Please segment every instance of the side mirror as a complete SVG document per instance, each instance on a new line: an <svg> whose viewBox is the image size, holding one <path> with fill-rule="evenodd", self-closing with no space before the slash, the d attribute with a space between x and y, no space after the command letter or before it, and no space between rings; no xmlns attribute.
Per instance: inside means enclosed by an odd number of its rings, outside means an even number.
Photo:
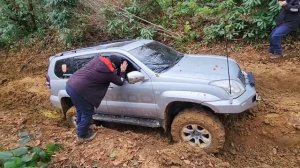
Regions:
<svg viewBox="0 0 300 168"><path fill-rule="evenodd" d="M128 83L132 84L143 81L145 78L145 77L141 72L137 71L131 71L133 72L129 72L127 75L128 81Z"/></svg>

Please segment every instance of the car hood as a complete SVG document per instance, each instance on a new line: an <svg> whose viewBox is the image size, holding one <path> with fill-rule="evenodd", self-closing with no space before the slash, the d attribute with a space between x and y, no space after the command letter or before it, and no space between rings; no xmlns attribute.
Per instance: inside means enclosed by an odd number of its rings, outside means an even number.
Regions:
<svg viewBox="0 0 300 168"><path fill-rule="evenodd" d="M175 65L171 68L165 72L160 75L162 75L166 77L183 78L189 78L207 80L211 81L213 80L217 80L228 79L227 59L223 56L203 55L184 55L184 57ZM228 60L229 64L230 76L232 78L237 78L238 75L240 71L240 69L238 65L233 59L229 58Z"/></svg>

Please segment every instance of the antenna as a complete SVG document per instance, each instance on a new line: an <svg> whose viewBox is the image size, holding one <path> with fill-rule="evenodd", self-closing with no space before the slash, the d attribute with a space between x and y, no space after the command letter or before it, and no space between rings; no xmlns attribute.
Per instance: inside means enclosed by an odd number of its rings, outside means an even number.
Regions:
<svg viewBox="0 0 300 168"><path fill-rule="evenodd" d="M224 30L225 44L226 51L227 65L228 76L229 82L229 92L231 95L231 80L230 73L229 62L229 58L228 43L227 45L228 41L228 40L226 36L227 35L226 30L227 21L226 20Z"/></svg>

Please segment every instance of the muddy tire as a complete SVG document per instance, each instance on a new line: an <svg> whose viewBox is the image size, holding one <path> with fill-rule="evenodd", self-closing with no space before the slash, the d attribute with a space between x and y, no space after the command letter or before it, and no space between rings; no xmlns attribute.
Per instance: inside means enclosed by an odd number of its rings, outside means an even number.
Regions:
<svg viewBox="0 0 300 168"><path fill-rule="evenodd" d="M174 119L171 126L171 132L172 138L174 142L185 142L197 148L202 148L208 153L215 153L219 151L223 147L225 140L225 131L223 125L217 117L213 115L202 110L196 109L186 109L179 113Z"/></svg>
<svg viewBox="0 0 300 168"><path fill-rule="evenodd" d="M75 107L71 107L67 112L66 118L67 116L67 122L69 126L74 128L78 127L76 125L76 109Z"/></svg>
<svg viewBox="0 0 300 168"><path fill-rule="evenodd" d="M76 119L76 109L75 107L71 107L67 112L67 120L68 126L73 128L77 128ZM92 125L95 123L93 119L92 122L92 123L90 127L90 128L94 127Z"/></svg>

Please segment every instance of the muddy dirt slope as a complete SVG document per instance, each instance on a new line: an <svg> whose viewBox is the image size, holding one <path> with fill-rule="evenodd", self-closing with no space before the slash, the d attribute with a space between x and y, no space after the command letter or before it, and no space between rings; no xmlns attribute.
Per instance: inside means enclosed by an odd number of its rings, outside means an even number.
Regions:
<svg viewBox="0 0 300 168"><path fill-rule="evenodd" d="M279 167L300 167L300 56L299 47L286 54L287 56L279 60L269 60L264 48L258 51L251 47L240 47L231 52L231 57L235 58L245 70L253 72L256 78L257 89L262 99L257 107L246 113L220 117L226 128L226 143L224 149L217 155L207 155L204 151L192 149L184 144L171 144L161 129L154 129L123 125L112 125L98 126L94 128L98 134L94 141L79 146L75 144L75 130L67 125L61 118L60 112L50 105L48 91L44 84L45 82L44 75L46 71L49 56L62 49L58 46L47 47L38 45L35 50L25 49L14 51L0 51L0 58L0 149L4 150L13 148L18 146L18 132L26 131L32 134L31 145L44 145L50 142L60 143L64 146L64 150L58 153L51 163L50 167L61 167L65 166L74 167L191 167L260 167L264 168ZM222 53L223 51L217 47L211 48L197 48L192 45L188 47L191 53Z"/></svg>

